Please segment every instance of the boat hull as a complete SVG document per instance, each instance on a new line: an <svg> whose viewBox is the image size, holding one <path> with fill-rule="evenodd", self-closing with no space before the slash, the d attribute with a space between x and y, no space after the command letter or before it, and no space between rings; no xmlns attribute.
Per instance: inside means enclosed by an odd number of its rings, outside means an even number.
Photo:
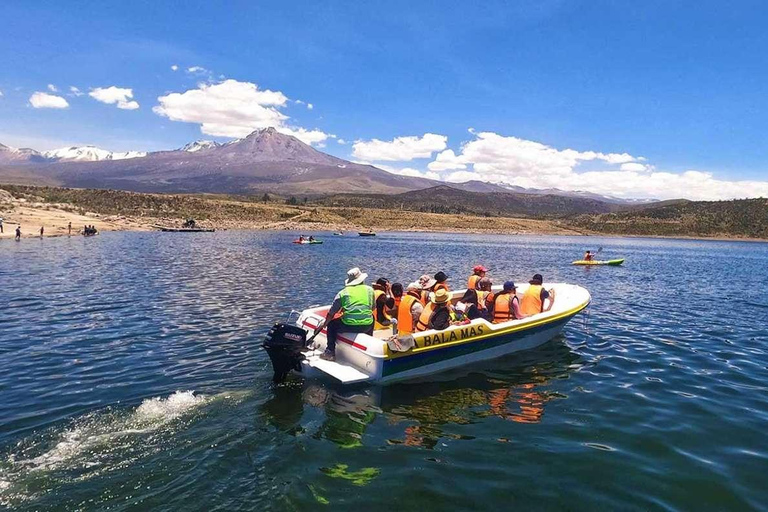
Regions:
<svg viewBox="0 0 768 512"><path fill-rule="evenodd" d="M571 317L554 324L549 324L532 332L526 331L497 336L469 345L461 345L440 350L433 353L416 354L412 356L385 361L383 367L383 374L380 382L384 383L419 377L440 372L522 351L533 349L546 343L558 335Z"/></svg>
<svg viewBox="0 0 768 512"><path fill-rule="evenodd" d="M572 265L591 266L618 266L622 264L626 260L622 258L622 259L607 260L603 261L593 260L589 261L585 260L579 260L572 262Z"/></svg>

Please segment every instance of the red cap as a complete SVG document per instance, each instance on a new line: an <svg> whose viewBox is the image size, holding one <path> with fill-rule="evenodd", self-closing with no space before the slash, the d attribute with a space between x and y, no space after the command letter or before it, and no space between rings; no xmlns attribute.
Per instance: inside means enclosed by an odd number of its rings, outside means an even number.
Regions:
<svg viewBox="0 0 768 512"><path fill-rule="evenodd" d="M481 265L478 265L473 268L474 273L475 272L487 272L488 270L487 268Z"/></svg>

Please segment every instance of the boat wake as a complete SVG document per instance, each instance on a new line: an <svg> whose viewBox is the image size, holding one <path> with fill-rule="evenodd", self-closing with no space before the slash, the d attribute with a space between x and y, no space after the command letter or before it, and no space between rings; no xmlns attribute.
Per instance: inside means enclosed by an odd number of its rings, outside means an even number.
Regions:
<svg viewBox="0 0 768 512"><path fill-rule="evenodd" d="M57 486L67 482L82 481L108 472L126 468L139 459L168 448L169 440L173 438L173 434L187 428L195 418L200 416L203 407L215 401L235 397L232 393L209 396L196 394L192 391L178 391L168 396L146 399L136 408L128 411L111 407L90 413L76 419L64 428L56 427L43 434L24 439L15 445L8 454L0 458L0 506L12 506L31 499L51 488L51 482L55 480ZM29 492L37 488L40 492Z"/></svg>

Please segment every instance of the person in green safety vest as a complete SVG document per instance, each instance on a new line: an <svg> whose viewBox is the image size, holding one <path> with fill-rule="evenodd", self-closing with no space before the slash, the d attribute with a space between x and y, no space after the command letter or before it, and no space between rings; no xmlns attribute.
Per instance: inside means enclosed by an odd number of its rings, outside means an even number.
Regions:
<svg viewBox="0 0 768 512"><path fill-rule="evenodd" d="M368 275L356 267L348 271L345 286L335 297L332 305L328 312L324 321L315 329L315 334L327 326L327 346L325 351L320 357L325 360L335 361L335 352L337 335L340 332L373 334L374 324L374 289L364 283Z"/></svg>

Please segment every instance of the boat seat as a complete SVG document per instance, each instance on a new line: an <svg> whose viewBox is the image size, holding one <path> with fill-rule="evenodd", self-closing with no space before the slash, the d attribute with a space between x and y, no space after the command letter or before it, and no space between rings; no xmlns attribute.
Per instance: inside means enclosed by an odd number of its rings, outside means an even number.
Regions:
<svg viewBox="0 0 768 512"><path fill-rule="evenodd" d="M389 328L377 330L373 332L373 337L384 340L392 336L392 327L387 327Z"/></svg>

